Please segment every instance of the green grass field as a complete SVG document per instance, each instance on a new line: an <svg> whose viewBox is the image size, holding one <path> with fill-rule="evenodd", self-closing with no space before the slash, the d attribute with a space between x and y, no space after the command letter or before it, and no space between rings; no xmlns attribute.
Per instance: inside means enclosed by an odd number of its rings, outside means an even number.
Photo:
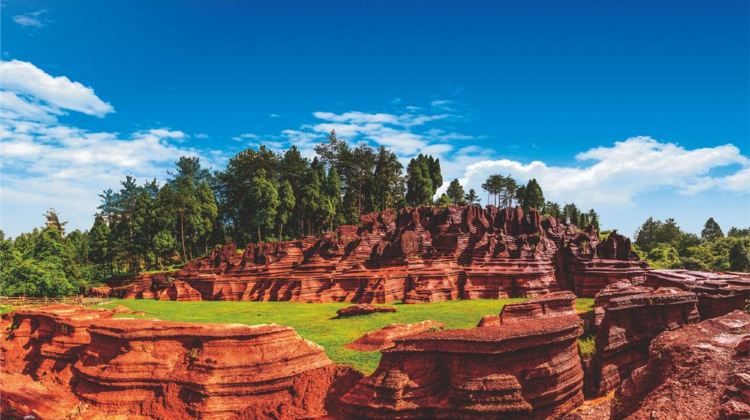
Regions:
<svg viewBox="0 0 750 420"><path fill-rule="evenodd" d="M133 310L146 313L142 317L176 321L257 324L270 323L291 326L302 336L323 346L332 360L338 363L349 364L366 373L372 372L377 366L380 356L380 352L360 352L348 349L343 346L355 340L365 333L393 323L410 323L431 319L445 323L446 328L468 328L476 326L481 317L488 314L498 314L505 304L523 301L523 299L505 299L501 300L463 300L424 304L406 305L398 303L387 305L397 307L397 313L380 313L343 319L334 319L337 310L350 304L342 303L244 302L181 302L146 300L114 300L104 306L111 307L123 305ZM591 310L593 299L577 299L576 308L581 312ZM121 316L130 317L134 315L125 314Z"/></svg>

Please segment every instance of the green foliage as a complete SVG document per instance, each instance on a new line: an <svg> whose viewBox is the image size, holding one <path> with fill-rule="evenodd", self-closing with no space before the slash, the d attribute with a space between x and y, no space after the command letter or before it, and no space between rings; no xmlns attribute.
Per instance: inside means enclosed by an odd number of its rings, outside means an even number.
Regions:
<svg viewBox="0 0 750 420"><path fill-rule="evenodd" d="M468 194L465 195L464 199L466 203L471 204L477 204L481 202L481 200L477 195L474 189L470 189Z"/></svg>
<svg viewBox="0 0 750 420"><path fill-rule="evenodd" d="M451 198L446 194L442 194L438 199L436 202L437 205L442 206L447 206L453 204L453 202Z"/></svg>
<svg viewBox="0 0 750 420"><path fill-rule="evenodd" d="M458 179L453 179L446 190L446 194L449 199L451 203L458 204L464 204L466 201L464 190Z"/></svg>
<svg viewBox="0 0 750 420"><path fill-rule="evenodd" d="M750 235L742 235L743 230L734 228L730 229L731 235L725 237L717 223L711 218L707 221L700 238L695 234L683 232L672 218L663 222L649 217L636 232L635 250L652 266L656 268L682 268L696 270L723 271L741 271L750 272L750 260L747 249L750 244Z"/></svg>
<svg viewBox="0 0 750 420"><path fill-rule="evenodd" d="M704 241L710 241L718 239L724 237L723 231L717 222L711 216L706 222L703 229L701 233L701 239Z"/></svg>
<svg viewBox="0 0 750 420"><path fill-rule="evenodd" d="M250 198L254 204L252 208L251 217L253 224L256 227L258 243L262 241L262 232L267 231L273 228L279 204L279 199L277 189L270 180L266 178L265 172L261 170L256 175L251 181Z"/></svg>
<svg viewBox="0 0 750 420"><path fill-rule="evenodd" d="M596 351L596 345L594 336L586 336L578 339L578 343L579 351L582 356L593 356Z"/></svg>
<svg viewBox="0 0 750 420"><path fill-rule="evenodd" d="M421 154L418 157L411 160L407 168L407 186L406 201L409 205L414 206L423 205L432 203L432 197L435 191L433 187L436 178L431 174L430 161L433 157L428 157Z"/></svg>
<svg viewBox="0 0 750 420"><path fill-rule="evenodd" d="M510 175L504 176L498 174L494 174L489 176L487 180L482 185L483 189L488 192L488 205L491 200L489 199L493 196L495 197L494 204L501 207L508 207L512 205L513 201L516 197L516 192L518 188L518 184L516 182Z"/></svg>
<svg viewBox="0 0 750 420"><path fill-rule="evenodd" d="M541 188L536 179L531 179L525 187L520 187L516 192L517 199L521 206L527 211L532 208L540 210L544 209L545 201L544 196Z"/></svg>

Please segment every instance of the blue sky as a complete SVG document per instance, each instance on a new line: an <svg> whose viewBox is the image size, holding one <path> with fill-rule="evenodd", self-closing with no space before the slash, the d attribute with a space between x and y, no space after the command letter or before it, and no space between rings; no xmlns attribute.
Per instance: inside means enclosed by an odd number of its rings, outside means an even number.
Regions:
<svg viewBox="0 0 750 420"><path fill-rule="evenodd" d="M264 143L280 150L294 143L308 153L331 127L351 141L392 146L404 161L420 151L440 156L446 178L457 178L476 189L490 172L508 172L521 180L538 177L548 197L598 209L604 225L631 234L646 217L675 217L683 228L697 233L707 217L714 216L724 228L750 224L750 115L748 2L744 1L688 2L438 2L138 2L54 2L9 0L2 3L2 52L0 133L2 137L2 229L14 235L40 224L43 211L54 206L73 227L88 228L97 203L97 193L126 175L163 178L172 162L181 154L196 154L218 169L235 152Z"/></svg>

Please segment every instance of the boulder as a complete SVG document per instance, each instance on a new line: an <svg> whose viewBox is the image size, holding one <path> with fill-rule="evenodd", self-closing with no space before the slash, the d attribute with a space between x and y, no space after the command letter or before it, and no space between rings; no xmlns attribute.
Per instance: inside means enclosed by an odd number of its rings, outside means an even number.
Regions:
<svg viewBox="0 0 750 420"><path fill-rule="evenodd" d="M201 295L198 291L191 287L187 282L176 280L158 294L158 300L187 301L198 301L202 300Z"/></svg>
<svg viewBox="0 0 750 420"><path fill-rule="evenodd" d="M394 307L388 306L380 306L368 304L356 304L358 305L353 305L342 308L337 311L337 318L343 318L355 316L367 315L375 313L394 313L398 310Z"/></svg>
<svg viewBox="0 0 750 420"><path fill-rule="evenodd" d="M750 333L750 315L738 310L720 317L711 319L672 331L666 331L653 340L649 348L648 361L645 365L633 371L617 391L613 411L613 418L646 419L662 418L723 419L741 419L750 418L750 357L737 349Z"/></svg>

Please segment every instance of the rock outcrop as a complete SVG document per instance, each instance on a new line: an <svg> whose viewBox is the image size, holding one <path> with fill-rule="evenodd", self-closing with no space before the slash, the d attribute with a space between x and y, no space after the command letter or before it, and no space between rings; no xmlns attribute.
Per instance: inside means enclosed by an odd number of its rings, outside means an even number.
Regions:
<svg viewBox="0 0 750 420"><path fill-rule="evenodd" d="M390 306L382 306L367 304L358 304L345 307L337 310L337 318L343 318L355 316L367 315L375 313L394 313L398 310L394 307Z"/></svg>
<svg viewBox="0 0 750 420"><path fill-rule="evenodd" d="M371 375L364 378L341 398L346 417L379 419L402 418L448 418L455 419L542 418L566 412L583 402L583 376L576 341L582 330L580 319L574 314L530 321L520 320L504 325L479 327L466 330L451 330L427 332L396 340L394 347L384 350L377 370Z"/></svg>
<svg viewBox="0 0 750 420"><path fill-rule="evenodd" d="M595 342L596 350L591 364L592 374L592 383L587 384L591 395L603 395L617 388L622 381L635 369L645 364L648 358L648 348L651 340L664 331L676 329L699 320L696 294L672 288L661 288L651 292L612 298L604 307L604 314L597 329Z"/></svg>
<svg viewBox="0 0 750 420"><path fill-rule="evenodd" d="M132 285L113 287L113 295L131 298L160 298L162 289L169 287L169 277L187 283L200 294L203 300L227 300L386 303L400 300L407 304L459 299L529 297L543 295L560 289L557 273L567 273L561 266L565 261L561 250L578 229L571 225L563 225L555 218L544 218L534 209L526 213L520 208L503 208L474 206L423 207L392 210L362 215L359 227L343 225L317 238L271 243L250 244L240 253L233 243L214 250L208 257L191 261L180 271L163 275L151 274L139 276Z"/></svg>
<svg viewBox="0 0 750 420"><path fill-rule="evenodd" d="M645 285L653 287L675 287L696 293L699 300L698 308L702 319L717 317L738 309L743 309L750 298L750 276L746 273L722 273L681 270L649 270Z"/></svg>
<svg viewBox="0 0 750 420"><path fill-rule="evenodd" d="M594 308L594 326L597 327L601 324L601 321L604 316L606 306L609 301L615 298L652 292L655 289L647 287L634 285L628 281L622 281L608 285L595 295Z"/></svg>
<svg viewBox="0 0 750 420"><path fill-rule="evenodd" d="M194 289L187 283L183 281L175 280L168 286L159 292L158 297L159 300L186 301L198 301L202 300L200 293Z"/></svg>
<svg viewBox="0 0 750 420"><path fill-rule="evenodd" d="M23 373L41 381L66 385L70 382L72 375L70 368L90 342L89 327L95 321L112 318L114 312L107 310L91 310L81 306L61 305L54 305L35 309L18 310L14 313L9 331L0 345L0 350L3 354L2 371L9 373Z"/></svg>
<svg viewBox="0 0 750 420"><path fill-rule="evenodd" d="M572 292L555 292L548 295L530 299L524 302L504 305L499 315L487 315L482 318L478 325L479 327L486 326L506 324L519 321L547 318L560 316L575 315L575 296Z"/></svg>
<svg viewBox="0 0 750 420"><path fill-rule="evenodd" d="M114 310L87 310L82 307L59 305L16 312L0 344L2 364L0 402L4 417L33 415L38 418L101 418L121 416L132 418L308 418L326 415L326 404L339 396L359 378L348 368L334 365L320 346L299 337L292 328L277 325L195 324L136 319L113 319Z"/></svg>
<svg viewBox="0 0 750 420"><path fill-rule="evenodd" d="M406 324L398 323L391 324L377 330L369 332L345 347L355 350L368 352L385 350L394 346L394 340L401 339L413 335L429 331L434 331L444 329L444 324L433 320L426 320L418 322Z"/></svg>
<svg viewBox="0 0 750 420"><path fill-rule="evenodd" d="M636 369L617 391L613 412L613 418L646 419L662 418L707 419L750 419L750 357L739 349L743 340L750 332L750 315L739 310L729 314L661 334L650 345L648 361L644 366Z"/></svg>
<svg viewBox="0 0 750 420"><path fill-rule="evenodd" d="M580 234L567 245L565 262L573 290L579 297L593 297L608 285L623 281L638 285L645 281L647 265L644 261L640 261L633 251L629 239L613 231L604 242L599 242L597 231L587 231Z"/></svg>
<svg viewBox="0 0 750 420"><path fill-rule="evenodd" d="M78 378L74 391L85 402L105 412L168 418L188 417L217 418L240 416L247 418L265 418L272 417L297 418L323 415L325 398L334 378L335 367L320 346L300 338L292 328L275 325L248 326L237 324L194 324L132 319L119 319L94 324L90 329L91 342L75 368Z"/></svg>

